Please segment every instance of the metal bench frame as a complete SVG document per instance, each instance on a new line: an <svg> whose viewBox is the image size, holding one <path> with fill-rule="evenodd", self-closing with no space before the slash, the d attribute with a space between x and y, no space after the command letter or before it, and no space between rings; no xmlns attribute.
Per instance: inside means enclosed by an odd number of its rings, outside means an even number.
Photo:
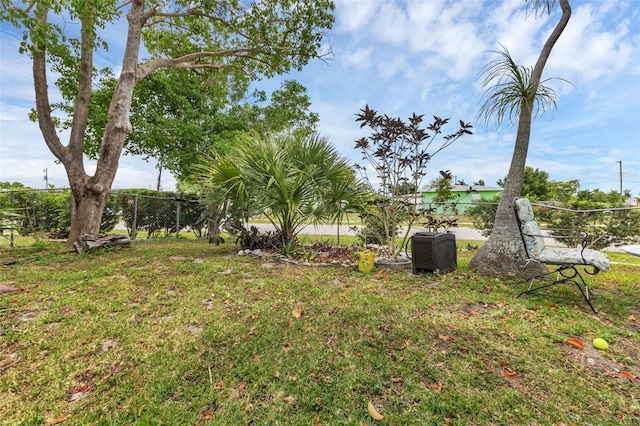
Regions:
<svg viewBox="0 0 640 426"><path fill-rule="evenodd" d="M517 297L527 294L538 294L546 296L564 298L566 297L540 292L544 289L561 284L572 284L576 286L593 312L597 314L596 310L591 302L594 297L589 287L577 267L581 267L587 275L596 275L602 270L608 270L608 260L604 254L587 248L588 236L587 232L564 229L549 229L550 234L542 234L533 217L533 212L531 208L531 219L527 221L532 224L527 227L539 230L534 233L527 231L524 226L519 209L530 208L529 199L516 197L513 201L513 208L522 240L528 260L553 267L547 272L533 276L529 283L528 289L520 293ZM552 248L554 256L550 259L540 255L546 248L541 238L565 239L574 241L578 238L581 242L581 248ZM606 260L605 267L601 268L595 265L591 257L596 256L602 261ZM556 274L555 279L550 282L544 278ZM537 244L543 247L531 247ZM532 244L533 238L537 242ZM579 252L579 256L575 255Z"/></svg>

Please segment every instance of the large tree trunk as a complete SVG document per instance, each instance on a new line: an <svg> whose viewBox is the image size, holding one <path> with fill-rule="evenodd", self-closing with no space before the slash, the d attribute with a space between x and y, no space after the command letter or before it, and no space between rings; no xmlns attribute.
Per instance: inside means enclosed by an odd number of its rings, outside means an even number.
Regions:
<svg viewBox="0 0 640 426"><path fill-rule="evenodd" d="M526 256L512 207L513 199L519 196L522 188L530 138L533 108L537 90L532 90L530 98L522 98L515 145L512 159L502 195L498 206L492 232L488 239L472 259L469 265L470 269L481 274L491 276L507 276L530 277L536 273L542 273L547 269L544 265L533 262L527 262ZM560 0L560 5L562 9L562 16L547 40L533 69L530 83L535 89L539 85L544 67L551 53L552 49L567 25L571 14L569 0Z"/></svg>
<svg viewBox="0 0 640 426"><path fill-rule="evenodd" d="M515 197L519 196L522 186L529 143L532 117L532 110L527 102L523 102L512 160L501 198L497 209L492 232L488 239L472 259L469 265L471 270L490 276L508 276L529 277L536 273L543 273L546 268L540 264L528 262L512 206L512 202Z"/></svg>
<svg viewBox="0 0 640 426"><path fill-rule="evenodd" d="M33 70L37 112L39 125L46 143L51 151L64 166L69 180L75 205L67 247L73 251L77 240L84 235L98 235L106 201L117 171L119 161L126 137L130 131L129 112L136 80L136 75L142 27L148 17L144 12L144 0L133 0L127 17L129 24L121 71L108 112L108 119L94 176L87 175L84 166L84 141L87 124L92 85L93 53L93 25L91 19L82 20L81 52L78 76L78 86L71 128L70 139L68 145L63 145L58 136L48 96L46 53L46 43L38 43L39 38L34 36ZM46 25L48 12L46 5L37 4L39 24ZM88 14L92 13L92 4L88 3Z"/></svg>
<svg viewBox="0 0 640 426"><path fill-rule="evenodd" d="M77 241L84 235L96 235L99 233L102 217L109 194L109 190L104 190L102 186L93 184L91 189L87 184L79 183L81 184L72 184L72 193L74 206L70 231L67 243L67 245L71 250ZM94 189L97 185L97 191Z"/></svg>

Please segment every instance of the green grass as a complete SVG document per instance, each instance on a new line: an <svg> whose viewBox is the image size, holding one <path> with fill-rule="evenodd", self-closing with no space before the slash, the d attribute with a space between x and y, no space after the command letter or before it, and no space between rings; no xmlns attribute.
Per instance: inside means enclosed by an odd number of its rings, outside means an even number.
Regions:
<svg viewBox="0 0 640 426"><path fill-rule="evenodd" d="M228 244L218 247L199 241L176 239L134 243L131 248L75 255L57 245L0 253L15 260L0 271L0 284L23 288L25 292L0 294L0 425L38 425L60 421L64 425L199 424L363 425L375 423L366 411L369 400L387 417L380 424L410 425L463 424L502 425L529 424L631 425L640 422L640 378L632 380L620 376L618 369L640 376L640 258L611 252L612 271L589 278L597 295L598 316L592 315L586 303L530 296L514 298L527 284L520 280L486 278L468 272L466 266L474 251L459 249L459 270L451 274L413 277L405 271L377 270L367 275L345 267L306 267L235 255L238 247ZM594 337L607 338L610 350L601 353L590 346ZM565 343L568 337L580 338L588 347L581 351ZM302 315L293 315L298 305Z"/></svg>

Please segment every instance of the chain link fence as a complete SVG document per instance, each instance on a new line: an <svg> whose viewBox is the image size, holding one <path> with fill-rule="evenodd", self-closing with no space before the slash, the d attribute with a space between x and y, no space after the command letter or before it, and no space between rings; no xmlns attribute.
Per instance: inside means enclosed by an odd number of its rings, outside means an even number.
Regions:
<svg viewBox="0 0 640 426"><path fill-rule="evenodd" d="M203 220L205 209L199 200L190 200L171 193L159 193L148 190L138 190L129 192L112 192L108 198L101 225L101 233L126 233L133 239L142 239L176 237L185 232L199 238L206 234L206 220ZM0 234L0 249L32 246L40 241L49 240L66 239L70 228L73 211L73 204L70 189L22 189L18 190L0 190L0 211L2 212Z"/></svg>
<svg viewBox="0 0 640 426"><path fill-rule="evenodd" d="M110 194L102 219L101 233L127 233L131 239L173 238L184 236L199 238L206 237L208 233L207 211L201 201L186 199L175 193L160 193L150 190L132 190L125 192L115 191ZM70 189L35 190L31 189L8 190L0 190L0 208L2 224L0 235L0 249L32 246L40 241L67 238L74 209ZM604 224L616 225L607 231L609 235L617 230L627 234L624 239L603 239L609 245L640 241L640 231L637 231L640 213L638 209L617 209L591 210L582 212L557 210L558 215L552 216L549 208L541 206L537 212L542 220L559 222L565 225L589 225L602 233ZM457 226L447 228L460 241L477 242L486 240L491 230L496 203L473 203L462 207L467 215L458 217ZM311 234L331 236L356 236L363 228L356 215L343 225L306 225L299 234ZM275 232L275 228L269 223L253 221L248 224L254 226L262 233ZM409 233L429 231L419 219ZM399 232L403 234L407 228L400 228ZM476 215L468 216L475 209Z"/></svg>

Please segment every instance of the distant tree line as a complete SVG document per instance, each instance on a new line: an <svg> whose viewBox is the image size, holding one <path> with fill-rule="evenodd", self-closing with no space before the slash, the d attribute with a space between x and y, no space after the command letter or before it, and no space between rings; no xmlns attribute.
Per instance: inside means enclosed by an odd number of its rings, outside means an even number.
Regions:
<svg viewBox="0 0 640 426"><path fill-rule="evenodd" d="M631 192L625 191L622 195L617 191L604 192L598 189L592 190L581 190L579 180L571 180L567 182L549 181L549 174L536 168L526 167L522 189L522 197L529 198L533 203L548 204L549 208L536 208L536 216L539 221L547 224L550 228L573 229L584 229L590 233L590 246L597 249L617 244L624 244L638 241L640 234L640 210L615 210L625 206L623 201L631 198ZM482 201L486 202L470 208L465 212L471 217L475 228L482 230L486 237L492 230L498 202L500 196ZM507 178L498 180L497 184L503 187ZM578 212L555 209L553 207L572 210L585 211Z"/></svg>

